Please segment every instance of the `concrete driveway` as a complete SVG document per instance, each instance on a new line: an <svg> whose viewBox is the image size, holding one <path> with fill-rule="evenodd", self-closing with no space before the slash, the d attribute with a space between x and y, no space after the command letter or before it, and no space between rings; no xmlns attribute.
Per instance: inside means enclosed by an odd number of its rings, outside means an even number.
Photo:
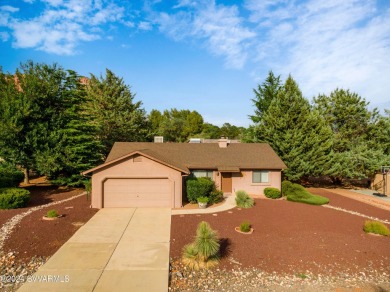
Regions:
<svg viewBox="0 0 390 292"><path fill-rule="evenodd" d="M19 291L153 291L168 291L169 263L169 251L171 216L171 209L167 208L109 208L100 210L90 221L77 231L71 239L67 242L33 276L29 277Z"/></svg>

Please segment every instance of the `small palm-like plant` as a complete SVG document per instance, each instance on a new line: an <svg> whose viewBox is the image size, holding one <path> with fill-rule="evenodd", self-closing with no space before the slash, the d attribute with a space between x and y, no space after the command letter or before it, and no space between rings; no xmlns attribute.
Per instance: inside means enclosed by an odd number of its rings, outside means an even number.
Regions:
<svg viewBox="0 0 390 292"><path fill-rule="evenodd" d="M213 230L207 222L202 221L198 226L196 233L195 241L193 243L186 245L183 249L183 253L182 260L185 265L192 269L206 268L210 268L218 264L219 260L219 256L218 255L220 246L218 237L216 231Z"/></svg>

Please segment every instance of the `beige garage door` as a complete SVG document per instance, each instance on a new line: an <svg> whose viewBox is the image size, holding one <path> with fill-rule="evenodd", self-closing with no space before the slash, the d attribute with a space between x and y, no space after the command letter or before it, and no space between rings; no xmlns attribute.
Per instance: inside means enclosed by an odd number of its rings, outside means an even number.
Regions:
<svg viewBox="0 0 390 292"><path fill-rule="evenodd" d="M104 182L103 207L171 207L171 198L173 190L172 183L168 179L162 178L128 178L124 179L109 179Z"/></svg>

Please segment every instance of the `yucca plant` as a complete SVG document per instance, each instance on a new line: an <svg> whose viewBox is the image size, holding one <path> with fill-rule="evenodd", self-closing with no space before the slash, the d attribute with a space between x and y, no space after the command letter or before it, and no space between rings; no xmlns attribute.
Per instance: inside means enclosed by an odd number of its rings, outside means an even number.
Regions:
<svg viewBox="0 0 390 292"><path fill-rule="evenodd" d="M206 268L207 269L212 267L218 264L219 260L219 256L218 255L220 246L218 237L216 231L213 230L207 222L202 221L198 226L196 233L195 241L193 243L186 245L183 249L183 253L182 258L183 264L187 266L192 269Z"/></svg>

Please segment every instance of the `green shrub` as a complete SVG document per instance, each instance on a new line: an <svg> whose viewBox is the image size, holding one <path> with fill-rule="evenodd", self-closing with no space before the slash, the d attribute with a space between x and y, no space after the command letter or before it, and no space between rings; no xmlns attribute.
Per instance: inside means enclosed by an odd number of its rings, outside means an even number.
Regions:
<svg viewBox="0 0 390 292"><path fill-rule="evenodd" d="M365 222L363 230L367 233L373 233L382 235L386 236L390 235L390 231L388 227L382 223L378 221L374 221L369 220L365 221Z"/></svg>
<svg viewBox="0 0 390 292"><path fill-rule="evenodd" d="M216 231L213 230L207 222L203 221L198 225L196 233L195 241L193 243L186 245L183 249L183 253L182 258L183 264L192 269L210 268L218 264L219 260L219 253L220 245L218 237Z"/></svg>
<svg viewBox="0 0 390 292"><path fill-rule="evenodd" d="M51 218L53 218L58 217L58 213L57 211L53 209L54 210L49 210L46 215L46 217Z"/></svg>
<svg viewBox="0 0 390 292"><path fill-rule="evenodd" d="M293 184L289 181L283 181L282 184L282 191L281 189L282 196L287 196L287 194L292 186Z"/></svg>
<svg viewBox="0 0 390 292"><path fill-rule="evenodd" d="M328 198L316 195L312 195L308 198L300 198L292 196L287 196L287 200L290 201L295 202L299 202L314 205L322 205L330 203Z"/></svg>
<svg viewBox="0 0 390 292"><path fill-rule="evenodd" d="M210 200L210 203L217 203L222 201L224 197L223 195L223 191L214 189L210 194L209 196Z"/></svg>
<svg viewBox="0 0 390 292"><path fill-rule="evenodd" d="M238 207L245 208L250 208L254 206L254 201L245 191L241 190L240 190L236 192L236 203Z"/></svg>
<svg viewBox="0 0 390 292"><path fill-rule="evenodd" d="M19 183L23 181L24 176L23 172L22 172L11 165L3 162L4 163L0 163L0 188L18 187Z"/></svg>
<svg viewBox="0 0 390 292"><path fill-rule="evenodd" d="M239 227L241 232L250 232L251 228L251 224L249 222L245 221L239 225L241 226Z"/></svg>
<svg viewBox="0 0 390 292"><path fill-rule="evenodd" d="M209 202L209 198L207 197L198 197L197 200L198 203L208 203Z"/></svg>
<svg viewBox="0 0 390 292"><path fill-rule="evenodd" d="M285 180L282 184L282 188L283 194L287 196L287 201L299 202L314 205L321 205L329 203L329 199L325 197L314 195L309 192L302 186L298 184L294 184L290 182L286 181Z"/></svg>
<svg viewBox="0 0 390 292"><path fill-rule="evenodd" d="M276 188L270 187L268 187L264 189L264 193L267 198L276 199L281 197L282 196L280 190Z"/></svg>
<svg viewBox="0 0 390 292"><path fill-rule="evenodd" d="M187 186L187 195L188 201L192 203L196 203L198 197L208 197L215 187L214 183L210 178L202 177L200 178L192 178L188 179L186 184Z"/></svg>
<svg viewBox="0 0 390 292"><path fill-rule="evenodd" d="M30 193L28 190L21 188L1 188L0 191L0 209L12 209L25 207L28 203L30 199Z"/></svg>

